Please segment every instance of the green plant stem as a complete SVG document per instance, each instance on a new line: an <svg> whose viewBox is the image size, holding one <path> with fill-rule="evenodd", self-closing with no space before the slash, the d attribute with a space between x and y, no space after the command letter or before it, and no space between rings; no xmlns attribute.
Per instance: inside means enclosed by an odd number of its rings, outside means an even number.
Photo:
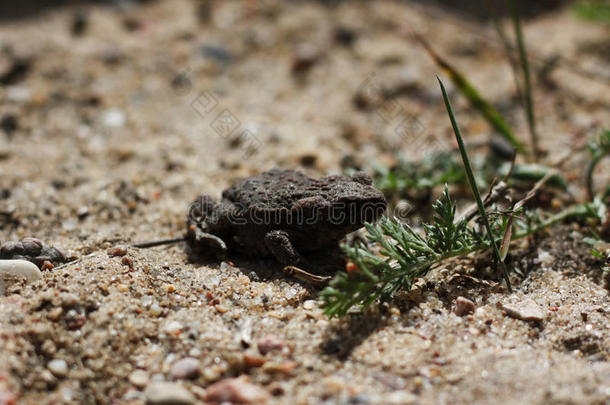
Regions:
<svg viewBox="0 0 610 405"><path fill-rule="evenodd" d="M532 144L532 155L534 160L537 160L539 153L538 139L536 131L535 118L533 107L532 87L529 62L527 56L519 15L513 0L509 0L508 4L511 12L513 24L516 36L520 62L524 80L524 92L522 92L524 97L523 101L527 116L528 125Z"/></svg>
<svg viewBox="0 0 610 405"><path fill-rule="evenodd" d="M570 218L576 217L587 216L587 210L585 204L579 204L574 206L569 209L562 211L552 216L536 226L531 228L514 234L511 240L514 241L534 234L540 231L563 221Z"/></svg>
<svg viewBox="0 0 610 405"><path fill-rule="evenodd" d="M493 236L492 230L487 215L484 204L481 198L472 169L468 155L456 120L444 85L439 77L437 76L443 95L444 100L462 157L467 176L477 204L479 209L480 215L491 241L491 245L493 248L495 259L500 266L509 292L512 292L512 289L505 265L501 258L500 252Z"/></svg>
<svg viewBox="0 0 610 405"><path fill-rule="evenodd" d="M586 171L586 188L589 201L593 201L594 197L593 182L593 174L595 169L597 165L605 155L597 155L590 161Z"/></svg>
<svg viewBox="0 0 610 405"><path fill-rule="evenodd" d="M494 129L514 146L519 152L527 155L529 152L514 135L509 125L495 108L485 99L481 95L477 89L469 82L465 76L439 55L421 35L414 33L414 37L424 48L434 61L450 79L463 96L467 98L470 103L487 121Z"/></svg>
<svg viewBox="0 0 610 405"><path fill-rule="evenodd" d="M512 71L516 89L518 100L524 100L523 92L522 87L520 81L518 68L513 53L513 47L511 43L503 29L500 21L497 14L487 2L483 2L487 9L488 13L492 18L494 25L494 27L505 49L506 56Z"/></svg>

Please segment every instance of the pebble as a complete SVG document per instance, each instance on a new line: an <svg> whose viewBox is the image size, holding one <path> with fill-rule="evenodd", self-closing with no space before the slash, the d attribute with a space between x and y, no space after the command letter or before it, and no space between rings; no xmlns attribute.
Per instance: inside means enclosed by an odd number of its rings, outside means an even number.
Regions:
<svg viewBox="0 0 610 405"><path fill-rule="evenodd" d="M314 300L306 300L303 304L303 308L307 310L311 310L315 308L316 304L316 301Z"/></svg>
<svg viewBox="0 0 610 405"><path fill-rule="evenodd" d="M538 259L540 263L547 266L552 264L555 260L555 259L549 252L545 251L540 251L538 254Z"/></svg>
<svg viewBox="0 0 610 405"><path fill-rule="evenodd" d="M145 387L148 383L149 379L149 375L148 374L145 370L137 369L130 374L128 378L130 383L139 388L141 388Z"/></svg>
<svg viewBox="0 0 610 405"><path fill-rule="evenodd" d="M163 329L165 333L167 333L171 335L176 335L180 333L182 331L183 327L182 323L181 323L177 321L171 321L165 325L164 329Z"/></svg>
<svg viewBox="0 0 610 405"><path fill-rule="evenodd" d="M200 373L200 364L198 360L194 358L190 357L186 357L174 363L171 368L170 373L174 379L191 379L197 377Z"/></svg>
<svg viewBox="0 0 610 405"><path fill-rule="evenodd" d="M466 315L474 313L476 306L474 302L464 297L460 296L455 300L455 304L453 310L454 313L459 316L462 317Z"/></svg>
<svg viewBox="0 0 610 405"><path fill-rule="evenodd" d="M413 394L409 392L405 391L396 391L391 393L384 396L383 399L383 403L390 405L398 404L403 405L412 404L417 402L418 398Z"/></svg>
<svg viewBox="0 0 610 405"><path fill-rule="evenodd" d="M48 260L44 260L40 268L42 271L46 271L51 270L55 267L52 262Z"/></svg>
<svg viewBox="0 0 610 405"><path fill-rule="evenodd" d="M146 403L150 405L187 405L194 404L196 400L190 392L180 384L176 383L161 381L152 382L145 390Z"/></svg>
<svg viewBox="0 0 610 405"><path fill-rule="evenodd" d="M109 257L121 257L126 255L127 253L127 248L124 246L118 245L120 246L115 246L108 249L107 253Z"/></svg>
<svg viewBox="0 0 610 405"><path fill-rule="evenodd" d="M10 134L17 130L18 126L18 122L17 117L15 114L4 114L0 120L0 127L5 133Z"/></svg>
<svg viewBox="0 0 610 405"><path fill-rule="evenodd" d="M292 66L291 69L293 74L298 75L302 75L307 73L314 65L318 61L320 57L320 53L313 45L309 44L303 44L298 46L294 55L293 56Z"/></svg>
<svg viewBox="0 0 610 405"><path fill-rule="evenodd" d="M256 353L250 353L246 352L243 357L244 363L247 368L255 368L260 367L264 365L266 361L266 359L260 355Z"/></svg>
<svg viewBox="0 0 610 405"><path fill-rule="evenodd" d="M43 244L41 240L36 238L31 237L27 237L21 240L21 242L26 253L30 255L34 256L40 253L43 247Z"/></svg>
<svg viewBox="0 0 610 405"><path fill-rule="evenodd" d="M47 367L55 377L61 378L66 376L68 373L68 366L65 360L59 359L55 359L50 361L47 365Z"/></svg>
<svg viewBox="0 0 610 405"><path fill-rule="evenodd" d="M8 276L11 277L25 277L28 283L42 279L42 274L40 270L34 263L24 260L0 260L0 283L3 278Z"/></svg>
<svg viewBox="0 0 610 405"><path fill-rule="evenodd" d="M0 389L0 404L5 405L16 405L17 403L17 395L10 391L8 391L4 389Z"/></svg>
<svg viewBox="0 0 610 405"><path fill-rule="evenodd" d="M225 379L211 385L207 388L206 397L206 402L225 403L233 403L246 404L265 403L269 397L268 393L261 388L249 382L248 376L242 376L237 378L231 378Z"/></svg>
<svg viewBox="0 0 610 405"><path fill-rule="evenodd" d="M89 215L89 208L86 206L81 206L76 212L76 214L79 219L83 219Z"/></svg>
<svg viewBox="0 0 610 405"><path fill-rule="evenodd" d="M530 299L529 299L515 303L503 304L502 307L508 316L518 319L526 321L541 321L547 317L545 313L536 302Z"/></svg>
<svg viewBox="0 0 610 405"><path fill-rule="evenodd" d="M291 374L297 367L299 364L293 361L288 360L280 362L268 362L263 365L263 369L266 373L271 374Z"/></svg>
<svg viewBox="0 0 610 405"><path fill-rule="evenodd" d="M105 126L117 128L123 127L126 121L126 116L121 110L117 109L110 109L105 112L102 117L102 122Z"/></svg>
<svg viewBox="0 0 610 405"><path fill-rule="evenodd" d="M266 355L268 353L272 351L281 351L285 345L284 341L278 338L274 335L265 335L257 344L257 348L262 355Z"/></svg>

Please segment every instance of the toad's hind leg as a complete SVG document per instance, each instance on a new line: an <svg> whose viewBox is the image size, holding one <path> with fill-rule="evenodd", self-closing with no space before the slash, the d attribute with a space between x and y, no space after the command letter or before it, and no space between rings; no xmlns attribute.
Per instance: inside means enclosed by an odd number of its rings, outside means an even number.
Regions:
<svg viewBox="0 0 610 405"><path fill-rule="evenodd" d="M266 234L264 239L266 247L268 248L272 255L277 261L286 266L307 266L307 262L298 252L294 247L287 232L276 230L277 231L272 231Z"/></svg>

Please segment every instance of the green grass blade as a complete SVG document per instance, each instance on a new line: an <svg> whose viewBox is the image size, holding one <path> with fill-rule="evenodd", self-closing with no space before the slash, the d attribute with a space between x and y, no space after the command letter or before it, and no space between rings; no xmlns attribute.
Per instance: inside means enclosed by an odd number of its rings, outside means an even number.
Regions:
<svg viewBox="0 0 610 405"><path fill-rule="evenodd" d="M496 32L504 47L506 56L512 71L518 98L520 100L524 99L522 87L518 68L518 64L513 55L513 46L510 41L504 30L496 12L488 2L484 2L488 13L492 19Z"/></svg>
<svg viewBox="0 0 610 405"><path fill-rule="evenodd" d="M488 217L475 179L467 152L456 120L444 85L440 78L437 76L442 92L445 104L456 138L470 185L472 190L482 219L485 227L490 238L490 242L493 248L494 255L502 270L503 276L507 285L508 290L512 292L512 288L510 282L504 263L501 259L501 255L493 235Z"/></svg>
<svg viewBox="0 0 610 405"><path fill-rule="evenodd" d="M529 62L527 56L527 52L525 47L519 14L516 8L513 0L508 0L508 5L510 10L517 42L519 58L520 63L523 76L524 91L522 93L524 106L526 111L528 124L530 134L534 161L539 154L538 135L537 137L536 128L535 117L533 109L533 104L532 87Z"/></svg>
<svg viewBox="0 0 610 405"><path fill-rule="evenodd" d="M468 81L464 75L439 56L431 47L424 38L416 34L415 37L422 45L436 63L452 81L456 87L468 100L473 107L477 109L480 113L494 129L515 147L521 153L527 154L527 151L521 143L515 136L507 123L497 110L486 100L481 95L472 84Z"/></svg>

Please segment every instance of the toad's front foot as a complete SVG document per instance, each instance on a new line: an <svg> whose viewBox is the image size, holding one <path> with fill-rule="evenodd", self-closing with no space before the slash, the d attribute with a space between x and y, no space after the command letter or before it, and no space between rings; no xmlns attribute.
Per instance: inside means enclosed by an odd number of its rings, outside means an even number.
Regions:
<svg viewBox="0 0 610 405"><path fill-rule="evenodd" d="M264 241L266 246L272 255L280 263L285 266L290 266L309 267L307 262L295 248L292 242L291 242L289 234L285 231L275 230L277 231L272 231L266 234Z"/></svg>

